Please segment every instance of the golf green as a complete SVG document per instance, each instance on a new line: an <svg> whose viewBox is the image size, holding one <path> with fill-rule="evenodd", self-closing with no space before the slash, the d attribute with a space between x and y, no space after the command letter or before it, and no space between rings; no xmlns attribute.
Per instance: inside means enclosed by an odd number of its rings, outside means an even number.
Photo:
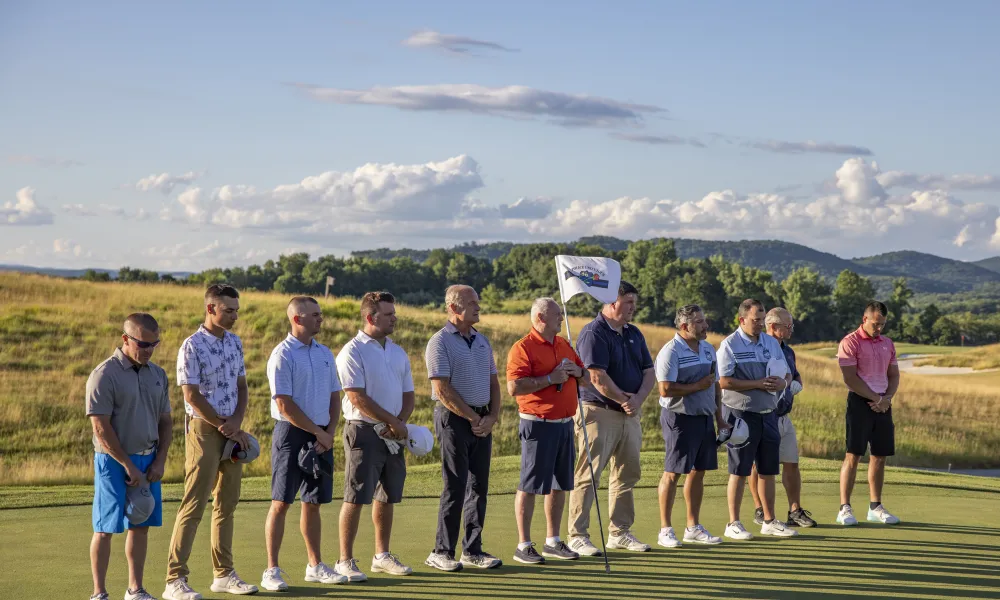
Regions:
<svg viewBox="0 0 1000 600"><path fill-rule="evenodd" d="M821 525L791 539L757 538L743 542L727 540L715 547L690 545L670 550L654 545L659 525L656 488L636 489L636 536L654 546L649 553L610 552L611 575L605 574L603 560L593 558L531 566L514 562L511 556L517 542L511 493L491 495L484 537L486 550L502 558L505 564L498 570L442 573L422 564L433 544L439 502L436 497L407 498L396 510L391 550L415 570L410 577L391 577L369 572L374 540L369 511L365 511L355 553L370 578L367 583L330 586L304 583L305 551L297 526L297 509L289 515L281 561L292 589L284 593L259 592L258 597L303 598L633 598L1000 598L1000 496L993 481L981 487L975 478L891 470L885 494L886 505L904 521L898 526L862 523L850 529L832 524L839 505L832 461L811 461L805 470L804 503ZM0 510L2 560L8 576L0 596L13 599L89 597L91 583L88 549L91 534L89 505ZM235 550L237 572L256 585L266 564L263 529L268 503L260 500L242 502L237 514ZM162 592L168 541L178 503L164 504L164 528L151 530L145 585L157 598ZM207 598L227 597L210 592L209 513L205 514L192 557L190 583ZM720 472L707 486L702 521L714 534L721 535L726 518L724 477ZM112 599L122 597L127 583L123 536L116 536L108 584ZM336 528L339 500L324 508L324 561L331 563L338 557ZM867 493L862 467L856 491L857 513L864 518ZM536 543L544 540L544 521L539 502L533 528ZM752 532L752 501L747 493L742 516ZM675 509L676 524L683 525L684 502L680 498ZM423 487L432 485L433 470L420 470ZM655 480L656 473L646 469L644 483ZM779 516L786 504L779 485Z"/></svg>

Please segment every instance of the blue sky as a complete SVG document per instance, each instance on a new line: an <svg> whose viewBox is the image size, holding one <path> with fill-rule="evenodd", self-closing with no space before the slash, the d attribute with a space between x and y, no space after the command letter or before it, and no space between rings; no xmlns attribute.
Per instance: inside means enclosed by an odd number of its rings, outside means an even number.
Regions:
<svg viewBox="0 0 1000 600"><path fill-rule="evenodd" d="M661 235L713 239L786 239L849 257L906 248L971 260L1000 253L1000 101L1000 44L993 32L1000 4L989 2L692 3L640 2L371 3L331 2L216 2L130 3L8 2L0 11L0 262L43 266L181 269L260 262L297 249L316 255L383 246L433 247L475 240L567 240L598 233L634 239Z"/></svg>

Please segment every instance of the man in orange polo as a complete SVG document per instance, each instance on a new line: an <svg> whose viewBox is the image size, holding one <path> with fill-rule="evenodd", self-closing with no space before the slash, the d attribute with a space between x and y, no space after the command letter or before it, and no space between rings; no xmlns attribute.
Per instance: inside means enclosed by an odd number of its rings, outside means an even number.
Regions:
<svg viewBox="0 0 1000 600"><path fill-rule="evenodd" d="M515 509L520 541L513 557L516 561L529 564L543 564L546 557L567 560L580 558L558 537L567 491L573 490L575 456L573 418L577 411L577 386L584 382L584 365L567 340L559 335L563 320L559 306L553 298L539 298L531 305L531 332L515 343L509 352L506 371L508 392L517 399L520 419L519 436L521 443L521 476L515 500ZM530 530L536 495L544 495L547 526L547 537L540 556L530 539Z"/></svg>

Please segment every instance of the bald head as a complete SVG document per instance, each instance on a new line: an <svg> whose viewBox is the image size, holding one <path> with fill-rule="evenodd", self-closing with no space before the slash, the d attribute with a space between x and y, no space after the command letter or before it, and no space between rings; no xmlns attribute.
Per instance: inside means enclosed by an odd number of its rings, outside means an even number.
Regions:
<svg viewBox="0 0 1000 600"><path fill-rule="evenodd" d="M135 364L147 364L152 357L155 349L159 342L159 329L157 321L148 313L133 313L128 316L123 325L122 346L121 351Z"/></svg>
<svg viewBox="0 0 1000 600"><path fill-rule="evenodd" d="M790 340L793 329L793 320L791 314L785 308L777 307L767 312L765 319L766 330L768 334L783 342Z"/></svg>
<svg viewBox="0 0 1000 600"><path fill-rule="evenodd" d="M470 326L480 321L480 310L479 297L475 289L468 285L456 284L448 287L445 292L445 302L450 321L457 325Z"/></svg>
<svg viewBox="0 0 1000 600"><path fill-rule="evenodd" d="M310 339L320 332L322 321L322 312L318 303L314 298L305 296L295 296L289 302L286 311L292 330L292 335L298 338Z"/></svg>
<svg viewBox="0 0 1000 600"><path fill-rule="evenodd" d="M159 329L158 324L154 317L147 313L133 313L128 316L125 321L123 327L123 331L127 334L137 338L141 336L144 331L148 333L158 333Z"/></svg>

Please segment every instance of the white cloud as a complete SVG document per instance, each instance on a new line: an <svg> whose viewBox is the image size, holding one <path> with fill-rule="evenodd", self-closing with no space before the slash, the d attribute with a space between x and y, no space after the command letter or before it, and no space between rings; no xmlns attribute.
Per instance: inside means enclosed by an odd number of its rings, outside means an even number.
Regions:
<svg viewBox="0 0 1000 600"><path fill-rule="evenodd" d="M55 255L71 255L78 258L85 256L84 250L81 245L70 239L57 239L53 241L52 251ZM88 257L89 253L85 253Z"/></svg>
<svg viewBox="0 0 1000 600"><path fill-rule="evenodd" d="M308 84L293 84L315 100L334 103L387 106L412 111L462 112L520 119L529 118L542 118L559 125L592 127L631 126L642 122L645 117L666 112L666 109L657 106L629 103L602 97L542 90L524 86L489 87L475 84L451 84L379 87L361 90L322 87Z"/></svg>
<svg viewBox="0 0 1000 600"><path fill-rule="evenodd" d="M517 52L518 50L497 43L459 35L445 34L430 30L424 30L416 33L402 41L403 45L419 48L435 48L458 54L466 54L475 49L497 50L504 52Z"/></svg>
<svg viewBox="0 0 1000 600"><path fill-rule="evenodd" d="M95 208L91 208L79 203L74 204L65 204L61 206L61 211L69 215L79 217L88 217L107 216L139 221L148 219L150 215L145 208L140 208L134 211L130 211L120 206L102 203Z"/></svg>
<svg viewBox="0 0 1000 600"><path fill-rule="evenodd" d="M35 190L30 187L24 187L16 192L16 202L7 202L0 206L0 225L45 225L54 223L53 214L48 209L37 204L34 197Z"/></svg>
<svg viewBox="0 0 1000 600"><path fill-rule="evenodd" d="M157 191L169 196L175 188L188 186L197 180L201 176L193 171L178 175L170 175L169 173L153 174L143 178L130 186L127 185L122 187L132 187L137 190L144 192Z"/></svg>
<svg viewBox="0 0 1000 600"><path fill-rule="evenodd" d="M240 237L225 241L216 239L209 243L201 243L183 242L171 245L149 247L142 250L142 256L154 261L156 268L172 270L201 269L211 267L224 267L236 264L246 264L268 258L276 258L277 254L259 247L250 247L254 244Z"/></svg>
<svg viewBox="0 0 1000 600"><path fill-rule="evenodd" d="M911 189L926 190L930 189L975 191L986 190L1000 190L1000 177L993 175L957 174L953 175L921 175L900 171L889 171L879 175L878 180L884 188L902 187Z"/></svg>
<svg viewBox="0 0 1000 600"><path fill-rule="evenodd" d="M72 159L53 157L48 157L29 155L12 155L7 157L8 162L14 164L26 165L44 168L64 169L77 166L81 166L85 163Z"/></svg>
<svg viewBox="0 0 1000 600"><path fill-rule="evenodd" d="M970 241L970 226L966 224L960 231L953 241L952 243L956 246L960 248Z"/></svg>
<svg viewBox="0 0 1000 600"><path fill-rule="evenodd" d="M817 142L810 140L802 142L796 142L773 140L752 141L744 144L749 147L769 152L787 154L798 154L807 153L864 156L870 156L874 153L864 146L841 144L829 142Z"/></svg>

